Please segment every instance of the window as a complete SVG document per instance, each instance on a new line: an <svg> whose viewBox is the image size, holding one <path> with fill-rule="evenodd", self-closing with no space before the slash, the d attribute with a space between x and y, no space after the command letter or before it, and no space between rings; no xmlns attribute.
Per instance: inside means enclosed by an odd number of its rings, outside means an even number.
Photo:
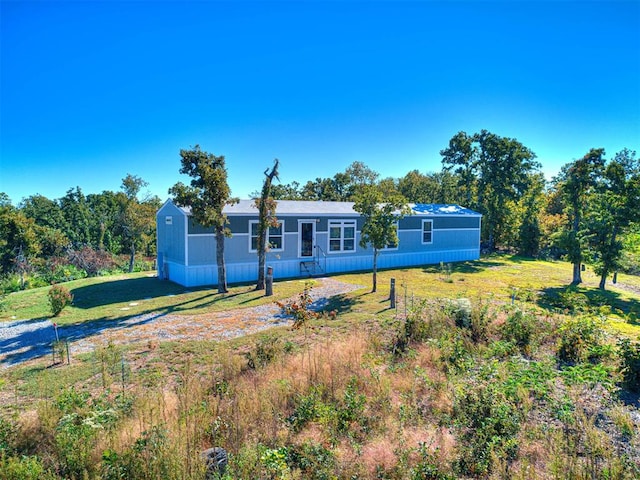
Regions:
<svg viewBox="0 0 640 480"><path fill-rule="evenodd" d="M433 224L433 220L423 220L422 223L422 243L425 244L431 244L432 242Z"/></svg>
<svg viewBox="0 0 640 480"><path fill-rule="evenodd" d="M165 219L165 224L168 225L172 225L172 223L173 217L171 216L166 216Z"/></svg>
<svg viewBox="0 0 640 480"><path fill-rule="evenodd" d="M329 221L329 252L350 252L355 251L355 241L356 221Z"/></svg>
<svg viewBox="0 0 640 480"><path fill-rule="evenodd" d="M274 251L275 250L283 250L284 236L283 222L278 222L277 226L270 226L267 235L267 244L268 250ZM258 221L250 221L250 251L254 252L257 251L258 239Z"/></svg>

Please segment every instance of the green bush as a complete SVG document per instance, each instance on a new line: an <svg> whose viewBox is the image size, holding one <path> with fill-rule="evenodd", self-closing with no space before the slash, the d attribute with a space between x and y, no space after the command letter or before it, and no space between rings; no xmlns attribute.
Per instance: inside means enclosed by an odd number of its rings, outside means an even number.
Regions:
<svg viewBox="0 0 640 480"><path fill-rule="evenodd" d="M584 317L567 318L559 328L560 336L557 355L560 361L570 363L577 363L588 360L597 361L599 360L598 354L600 350L603 335L602 324L602 320L597 320L592 317Z"/></svg>
<svg viewBox="0 0 640 480"><path fill-rule="evenodd" d="M633 342L630 340L625 338L618 341L619 354L621 361L621 370L623 381L623 386L630 391L635 392L640 392L640 342Z"/></svg>
<svg viewBox="0 0 640 480"><path fill-rule="evenodd" d="M459 446L459 455L456 465L458 472L464 475L482 476L492 473L494 458L503 458L508 461L515 458L517 451L516 437L520 429L521 414L517 407L507 399L505 393L498 389L495 383L481 383L479 384L469 384L456 397L454 403L454 416Z"/></svg>
<svg viewBox="0 0 640 480"><path fill-rule="evenodd" d="M58 316L66 306L71 304L73 300L73 296L68 289L63 286L59 285L53 285L49 291L48 296L51 309L53 316Z"/></svg>
<svg viewBox="0 0 640 480"><path fill-rule="evenodd" d="M49 284L61 283L84 278L87 276L86 272L71 264L55 264L46 274L45 278Z"/></svg>
<svg viewBox="0 0 640 480"><path fill-rule="evenodd" d="M260 368L270 363L284 353L285 348L282 339L274 335L261 335L258 339L253 350L245 353L245 357L249 368L254 369Z"/></svg>
<svg viewBox="0 0 640 480"><path fill-rule="evenodd" d="M502 326L501 331L503 339L514 344L521 352L527 355L531 353L531 346L537 326L537 318L532 314L524 312L518 309L510 313Z"/></svg>
<svg viewBox="0 0 640 480"><path fill-rule="evenodd" d="M312 442L306 442L302 444L290 447L287 451L287 463L294 469L299 469L303 476L303 478L315 480L329 480L336 477L332 473L336 465L336 461L334 453L323 446Z"/></svg>
<svg viewBox="0 0 640 480"><path fill-rule="evenodd" d="M54 474L46 470L39 459L36 457L21 456L23 457L6 456L0 452L0 477L4 480L52 480L57 478Z"/></svg>

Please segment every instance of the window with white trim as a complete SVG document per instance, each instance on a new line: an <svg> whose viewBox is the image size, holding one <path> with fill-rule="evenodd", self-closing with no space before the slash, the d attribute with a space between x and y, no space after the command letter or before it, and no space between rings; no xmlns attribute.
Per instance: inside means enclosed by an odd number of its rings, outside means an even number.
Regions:
<svg viewBox="0 0 640 480"><path fill-rule="evenodd" d="M342 221L330 220L328 224L329 230L329 252L333 253L344 252L351 252L355 251L355 245L356 221Z"/></svg>
<svg viewBox="0 0 640 480"><path fill-rule="evenodd" d="M433 239L433 220L422 220L422 244L431 244Z"/></svg>
<svg viewBox="0 0 640 480"><path fill-rule="evenodd" d="M284 249L284 226L282 221L279 221L276 226L270 226L267 233L267 246L269 251L280 251ZM258 231L259 221L251 220L249 225L250 229L250 244L249 248L251 252L256 252L258 244Z"/></svg>

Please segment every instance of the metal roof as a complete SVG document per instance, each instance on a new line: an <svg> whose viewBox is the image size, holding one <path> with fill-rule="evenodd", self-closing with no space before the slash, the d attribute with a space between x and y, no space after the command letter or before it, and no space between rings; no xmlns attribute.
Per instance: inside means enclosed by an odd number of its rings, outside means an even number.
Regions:
<svg viewBox="0 0 640 480"><path fill-rule="evenodd" d="M288 215L305 216L327 216L331 215L346 216L360 216L353 208L355 202L317 201L277 200L276 216ZM453 204L422 204L408 203L412 215L421 216L482 216L478 212ZM250 216L258 215L258 211L254 200L240 200L238 204L224 206L223 212L227 215ZM190 215L192 210L188 207L179 207L185 214Z"/></svg>

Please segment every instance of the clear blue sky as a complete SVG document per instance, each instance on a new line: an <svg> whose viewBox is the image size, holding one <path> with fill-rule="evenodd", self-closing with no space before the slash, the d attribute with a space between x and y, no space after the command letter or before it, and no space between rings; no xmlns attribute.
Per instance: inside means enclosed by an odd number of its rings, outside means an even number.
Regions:
<svg viewBox="0 0 640 480"><path fill-rule="evenodd" d="M502 136L515 137L536 153L548 178L562 165L584 155L591 147L604 147L609 157L624 147L640 151L640 1L433 2L181 2L1 1L0 187L15 203L36 193L55 199L77 185L87 194L118 189L127 172L149 181L148 191L164 200L171 185L186 178L179 175L179 150L198 144L206 151L226 156L232 194L244 198L261 187L262 172L279 157L282 183L332 176L360 160L385 177L400 177L413 169L430 173L441 169L440 151L457 131L476 132L483 128Z"/></svg>

